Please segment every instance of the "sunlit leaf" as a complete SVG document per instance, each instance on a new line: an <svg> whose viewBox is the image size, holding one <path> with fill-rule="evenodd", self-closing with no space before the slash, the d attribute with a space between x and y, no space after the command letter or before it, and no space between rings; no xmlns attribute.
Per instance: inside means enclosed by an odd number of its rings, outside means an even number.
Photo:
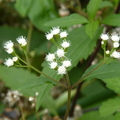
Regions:
<svg viewBox="0 0 120 120"><path fill-rule="evenodd" d="M9 67L3 66L1 64L0 69L0 78L5 82L6 86L10 87L12 89L16 90L28 79L35 78L36 76L37 75L33 74L26 70L22 68L16 68L12 67L8 68ZM21 90L21 92L25 95L32 95L30 96L34 95L35 91L36 93L36 90L32 90L28 89L29 90Z"/></svg>
<svg viewBox="0 0 120 120"><path fill-rule="evenodd" d="M94 22L90 22L86 24L86 32L88 36L92 39L96 33L96 31L98 27L99 24L98 21L92 21Z"/></svg>
<svg viewBox="0 0 120 120"><path fill-rule="evenodd" d="M120 76L120 72L119 65L120 67L120 62L116 60L116 61L111 62L106 64L100 64L102 63L94 65L88 68L85 72L82 77L85 77L86 80L92 80L94 78L104 79L119 78Z"/></svg>
<svg viewBox="0 0 120 120"><path fill-rule="evenodd" d="M75 25L86 23L88 22L86 18L78 14L74 13L75 14L72 14L69 16L64 17L55 19L47 22L46 21L45 26L55 26L66 27L70 26Z"/></svg>
<svg viewBox="0 0 120 120"><path fill-rule="evenodd" d="M119 97L115 97L117 98L110 99L107 101L102 103L102 105L100 106L99 113L100 111L100 116L105 118L113 114L119 110L120 108L120 98Z"/></svg>
<svg viewBox="0 0 120 120"><path fill-rule="evenodd" d="M120 18L120 14L111 14L107 16L102 20L102 23L107 25L114 26L120 26L120 21L119 23Z"/></svg>
<svg viewBox="0 0 120 120"><path fill-rule="evenodd" d="M90 20L93 20L94 19L98 9L99 9L99 5L101 4L102 0L90 0L88 5L87 6L87 10L89 17Z"/></svg>
<svg viewBox="0 0 120 120"><path fill-rule="evenodd" d="M107 87L117 93L120 94L120 78L112 78L114 79L108 78L110 79L102 79L104 80L101 80L105 82Z"/></svg>

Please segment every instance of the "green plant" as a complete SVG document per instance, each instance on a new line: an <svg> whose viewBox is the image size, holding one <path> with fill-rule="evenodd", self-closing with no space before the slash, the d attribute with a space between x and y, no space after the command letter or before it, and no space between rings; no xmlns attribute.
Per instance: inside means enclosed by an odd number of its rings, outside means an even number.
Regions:
<svg viewBox="0 0 120 120"><path fill-rule="evenodd" d="M23 95L28 96L34 96L36 91L40 93L36 97L36 111L38 111L41 105L44 108L48 108L50 112L56 115L60 113L56 111L62 106L62 102L58 102L60 98L54 99L49 95L49 91L55 86L59 86L63 87L66 92L66 89L68 93L67 102L66 97L62 100L68 103L67 104L64 119L65 120L69 117L73 117L73 111L75 107L77 99L82 107L90 108L84 104L88 104L90 100L89 96L96 86L102 90L103 90L100 97L101 101L97 100L96 96L99 94L94 93L92 100L96 100L96 104L99 105L103 102L99 109L99 113L95 112L88 113L78 117L74 116L74 119L85 119L89 118L93 119L94 115L99 120L107 118L108 119L119 118L119 96L117 95L120 91L119 89L120 83L119 85L120 72L119 67L120 63L119 60L120 56L119 49L119 33L114 33L115 31L112 27L120 26L120 22L119 7L120 3L116 0L107 1L101 0L91 0L87 3L84 12L80 6L80 1L77 1L77 7L72 7L70 2L70 8L75 12L67 16L59 18L57 13L55 9L53 1L45 0L28 1L20 0L16 0L15 7L19 14L24 17L28 17L30 23L29 28L27 40L23 37L26 33L25 29L21 31L22 30L18 29L13 32L20 31L23 36L17 39L19 45L15 44L13 48L13 42L9 41L3 45L8 53L13 55L16 58L9 58L4 62L8 67L14 65L15 67L6 68L5 66L1 65L0 68L0 75L3 81L12 89L16 89L20 91ZM40 41L38 39L35 43L36 35L39 39L39 32L34 31L33 25L38 29L42 31ZM78 95L81 88L81 94L86 94L87 98L85 100L84 96L82 102L82 96L79 100ZM34 61L35 56L34 53L40 56L40 60L37 61L37 65ZM112 99L111 96L107 102L108 97L104 99L105 96L101 95L106 93L107 94L111 93ZM3 27L0 31L8 31L12 30L12 28ZM14 40L19 34L19 32L15 36L14 34L9 38ZM48 31L52 27L53 27L50 32L46 33L46 37L48 41L45 38L43 33ZM95 58L98 62L94 65L91 65ZM88 86L91 85L91 92L89 93L90 89L86 87ZM7 55L2 54L2 58L5 58ZM73 25L77 25L77 28L72 28ZM51 51L46 45L50 45ZM63 31L58 27L62 27L64 29ZM95 91L100 92L96 87ZM63 78L64 82L59 81ZM50 102L49 106L47 100L51 101ZM16 67L23 67L27 69L25 69ZM67 29L71 27L71 31ZM75 96L71 101L71 97ZM76 89L76 96L74 91ZM105 31L102 30L106 27ZM106 34L107 31L110 34ZM107 42L109 38L110 42ZM37 75L41 75L38 78ZM41 6L39 10L39 5ZM49 50L51 52L48 54ZM106 87L103 85L105 83ZM6 77L6 73L8 74ZM53 44L52 46L51 41ZM35 72L36 74L32 73ZM111 92L114 91L115 93Z"/></svg>

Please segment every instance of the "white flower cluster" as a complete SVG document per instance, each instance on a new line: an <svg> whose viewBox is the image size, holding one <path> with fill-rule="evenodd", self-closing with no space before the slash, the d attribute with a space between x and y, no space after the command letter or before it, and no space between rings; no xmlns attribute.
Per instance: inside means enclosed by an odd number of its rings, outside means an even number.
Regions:
<svg viewBox="0 0 120 120"><path fill-rule="evenodd" d="M9 54L14 54L14 43L10 40L6 42L3 47L4 47L5 51ZM9 67L14 65L14 61L15 63L18 59L18 57L14 56L16 57L5 59L5 60L4 64ZM26 46L27 42L25 37L21 36L16 39L16 40L21 47L22 47Z"/></svg>
<svg viewBox="0 0 120 120"><path fill-rule="evenodd" d="M12 106L19 101L21 96L23 95L21 94L17 91L9 90L6 95L4 101L4 102L9 104L9 106Z"/></svg>
<svg viewBox="0 0 120 120"><path fill-rule="evenodd" d="M70 47L70 43L67 39L66 41L66 38L68 34L66 31L61 31L59 27L54 27L51 31L51 32L46 34L46 38L49 40L53 40L56 42L57 44L56 39L55 41L54 39L56 35L57 36L61 39L59 40L62 40L61 45L59 42L61 41L59 41L57 46L58 48L56 52L47 54L46 57L46 61L48 61L51 69L57 70L57 73L63 75L61 74L66 74L67 70L67 68L71 66L71 60L70 60L65 56L67 52L66 52L68 47ZM57 40L57 37L56 38Z"/></svg>
<svg viewBox="0 0 120 120"><path fill-rule="evenodd" d="M118 34L113 33L115 34L111 34L111 36L107 34L103 33L102 35L101 33L101 37L102 41L101 42L102 46L106 47L106 44L108 40L111 40L113 44L113 47L111 51L107 50L105 52L108 56L119 59L120 57L120 52L117 51L117 49L120 45L119 41L120 43L120 36L119 38Z"/></svg>
<svg viewBox="0 0 120 120"><path fill-rule="evenodd" d="M52 28L50 33L49 31L46 35L46 39L49 40L53 39L54 37L54 35L59 35L61 39L62 38L66 38L68 34L66 31L61 31L59 27L53 27L53 30Z"/></svg>

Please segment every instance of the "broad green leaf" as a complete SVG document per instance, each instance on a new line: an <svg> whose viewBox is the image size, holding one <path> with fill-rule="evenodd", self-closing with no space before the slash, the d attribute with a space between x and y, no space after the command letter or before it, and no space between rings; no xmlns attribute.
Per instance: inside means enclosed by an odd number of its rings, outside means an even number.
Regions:
<svg viewBox="0 0 120 120"><path fill-rule="evenodd" d="M107 101L102 103L102 104L99 109L100 115L100 116L105 118L108 117L118 111L119 111L120 107L120 98L119 97L115 97L117 98L110 99Z"/></svg>
<svg viewBox="0 0 120 120"><path fill-rule="evenodd" d="M99 7L99 9L106 7L113 7L113 4L109 1L102 1Z"/></svg>
<svg viewBox="0 0 120 120"><path fill-rule="evenodd" d="M88 36L92 39L96 33L96 31L99 25L98 21L92 21L94 22L90 22L86 24L86 32Z"/></svg>
<svg viewBox="0 0 120 120"><path fill-rule="evenodd" d="M35 78L27 80L17 89L31 89L42 85L48 83L53 84L57 84L55 82L51 81L48 79L45 78L47 77L41 77L41 81L40 78Z"/></svg>
<svg viewBox="0 0 120 120"><path fill-rule="evenodd" d="M102 102L108 99L109 98L111 98L117 95L112 91L111 90L106 88L100 80L96 80L94 81L87 81L84 83L83 84L81 90L81 95L82 93L81 99L78 100L78 102L81 106L85 108L88 107L86 108L90 107L88 108L99 106L101 103Z"/></svg>
<svg viewBox="0 0 120 120"><path fill-rule="evenodd" d="M111 14L107 16L102 20L102 23L107 25L114 26L120 26L120 14Z"/></svg>
<svg viewBox="0 0 120 120"><path fill-rule="evenodd" d="M109 120L114 120L114 117L112 116L108 117L104 119L105 118L101 118L99 112L97 111L92 111L94 112L90 112L83 114L82 118L81 116L79 120L107 120L105 119Z"/></svg>
<svg viewBox="0 0 120 120"><path fill-rule="evenodd" d="M48 83L41 85L38 89L38 91L40 91L38 96L37 97L36 106L36 110L38 110L40 106L41 105L44 98L45 96L46 100L48 95L46 96L47 93L51 91L50 90L53 86L50 84L46 84ZM49 95L50 95L50 94L49 93Z"/></svg>
<svg viewBox="0 0 120 120"><path fill-rule="evenodd" d="M105 82L107 87L117 93L120 94L120 78L115 78L111 79L112 78L108 79L104 79L101 81Z"/></svg>
<svg viewBox="0 0 120 120"><path fill-rule="evenodd" d="M19 14L23 17L25 17L28 13L34 1L32 0L17 0L15 4L15 7Z"/></svg>
<svg viewBox="0 0 120 120"><path fill-rule="evenodd" d="M106 64L102 64L100 63L92 66L88 68L85 72L82 77L85 77L86 80L92 80L93 78L106 79L112 78L116 78L120 77L120 68L119 70L120 62L118 61L114 61Z"/></svg>
<svg viewBox="0 0 120 120"><path fill-rule="evenodd" d="M27 79L35 78L36 76L37 75L33 74L26 70L25 69L12 67L9 68L5 66L0 65L0 78L3 79L1 80L5 82L6 86L10 87L12 89L17 90L21 84L22 85ZM24 95L32 95L30 96L34 95L34 92L35 94L36 90L21 90L21 93L22 91Z"/></svg>
<svg viewBox="0 0 120 120"><path fill-rule="evenodd" d="M29 18L36 27L37 28L40 30L45 31L45 32L49 30L49 27L45 26L44 27L44 23L50 20L57 18L58 16L57 12L56 12L53 0L35 0L32 5L29 11L28 16Z"/></svg>
<svg viewBox="0 0 120 120"><path fill-rule="evenodd" d="M72 14L69 16L64 17L55 19L47 22L46 21L45 26L54 26L67 27L74 25L86 23L88 22L86 18L78 14L74 13L75 14Z"/></svg>
<svg viewBox="0 0 120 120"><path fill-rule="evenodd" d="M43 25L46 21L57 18L58 17L57 13L55 9L53 0L34 0L36 1L32 0L17 0L16 4L15 5L16 10L20 13L20 15L24 17L26 16L30 17L29 18L36 27L37 28L40 30L46 31L49 30L49 27L47 27Z"/></svg>
<svg viewBox="0 0 120 120"><path fill-rule="evenodd" d="M72 61L72 66L71 68L77 65L78 61L82 59L87 59L87 58L91 53L96 45L96 43L102 31L102 28L99 28L96 33L93 39L90 39L87 35L85 31L85 27L84 26L76 29L75 29L69 33L69 35L67 39L70 40L71 44L71 46L68 50L67 54L68 58L70 58Z"/></svg>
<svg viewBox="0 0 120 120"><path fill-rule="evenodd" d="M94 19L99 8L100 3L101 5L102 0L90 0L88 6L87 7L87 11L90 21L93 20L94 20Z"/></svg>

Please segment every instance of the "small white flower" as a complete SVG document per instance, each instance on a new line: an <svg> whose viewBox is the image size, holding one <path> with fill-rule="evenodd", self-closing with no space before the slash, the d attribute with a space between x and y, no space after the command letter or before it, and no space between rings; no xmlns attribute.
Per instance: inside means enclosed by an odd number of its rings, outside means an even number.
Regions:
<svg viewBox="0 0 120 120"><path fill-rule="evenodd" d="M113 45L114 48L118 48L119 47L119 43L118 42L114 42Z"/></svg>
<svg viewBox="0 0 120 120"><path fill-rule="evenodd" d="M120 39L118 35L117 34L113 34L111 37L112 41L117 42L119 42Z"/></svg>
<svg viewBox="0 0 120 120"><path fill-rule="evenodd" d="M36 92L35 95L38 96L39 94L39 92Z"/></svg>
<svg viewBox="0 0 120 120"><path fill-rule="evenodd" d="M58 27L53 27L53 29L51 31L52 34L55 35L59 34L60 32L60 28Z"/></svg>
<svg viewBox="0 0 120 120"><path fill-rule="evenodd" d="M70 42L66 41L63 41L61 44L61 46L65 49L69 47L70 46Z"/></svg>
<svg viewBox="0 0 120 120"><path fill-rule="evenodd" d="M101 41L102 46L104 43L104 41Z"/></svg>
<svg viewBox="0 0 120 120"><path fill-rule="evenodd" d="M59 58L61 57L65 57L64 56L65 53L63 49L58 49L56 53Z"/></svg>
<svg viewBox="0 0 120 120"><path fill-rule="evenodd" d="M64 38L67 37L68 33L65 31L64 31L60 33L60 38Z"/></svg>
<svg viewBox="0 0 120 120"><path fill-rule="evenodd" d="M111 55L111 57L118 58L120 58L120 53L116 51L114 51Z"/></svg>
<svg viewBox="0 0 120 120"><path fill-rule="evenodd" d="M55 54L53 54L49 53L46 57L46 61L53 61L55 58Z"/></svg>
<svg viewBox="0 0 120 120"><path fill-rule="evenodd" d="M20 100L20 96L22 96L22 94L21 94L17 91L9 90L6 95L4 99L4 102L9 104L10 107L11 105L11 107Z"/></svg>
<svg viewBox="0 0 120 120"><path fill-rule="evenodd" d="M13 48L8 48L10 49L5 49L5 51L9 54L13 53Z"/></svg>
<svg viewBox="0 0 120 120"><path fill-rule="evenodd" d="M34 99L34 97L29 97L29 101L33 101Z"/></svg>
<svg viewBox="0 0 120 120"><path fill-rule="evenodd" d="M4 48L7 49L13 48L13 44L14 45L12 41L11 40L7 41L4 45Z"/></svg>
<svg viewBox="0 0 120 120"><path fill-rule="evenodd" d="M25 46L27 43L27 42L25 38L26 37L21 36L16 39L17 41L21 46Z"/></svg>
<svg viewBox="0 0 120 120"><path fill-rule="evenodd" d="M107 49L106 54L109 54L111 52L108 50Z"/></svg>
<svg viewBox="0 0 120 120"><path fill-rule="evenodd" d="M49 40L51 40L53 37L53 33L47 33L46 35L46 39Z"/></svg>
<svg viewBox="0 0 120 120"><path fill-rule="evenodd" d="M108 34L102 33L101 35L101 39L104 40L108 40L109 38Z"/></svg>
<svg viewBox="0 0 120 120"><path fill-rule="evenodd" d="M71 61L70 60L67 60L63 61L63 66L66 67L70 67L71 65Z"/></svg>
<svg viewBox="0 0 120 120"><path fill-rule="evenodd" d="M66 68L63 66L59 66L58 69L58 74L66 74Z"/></svg>
<svg viewBox="0 0 120 120"><path fill-rule="evenodd" d="M9 67L14 65L14 61L10 58L9 58L5 60L4 64Z"/></svg>
<svg viewBox="0 0 120 120"><path fill-rule="evenodd" d="M55 69L57 66L58 65L57 62L53 62L55 61L52 62L49 64L51 69Z"/></svg>
<svg viewBox="0 0 120 120"><path fill-rule="evenodd" d="M12 59L15 63L18 59L18 57L13 57Z"/></svg>

